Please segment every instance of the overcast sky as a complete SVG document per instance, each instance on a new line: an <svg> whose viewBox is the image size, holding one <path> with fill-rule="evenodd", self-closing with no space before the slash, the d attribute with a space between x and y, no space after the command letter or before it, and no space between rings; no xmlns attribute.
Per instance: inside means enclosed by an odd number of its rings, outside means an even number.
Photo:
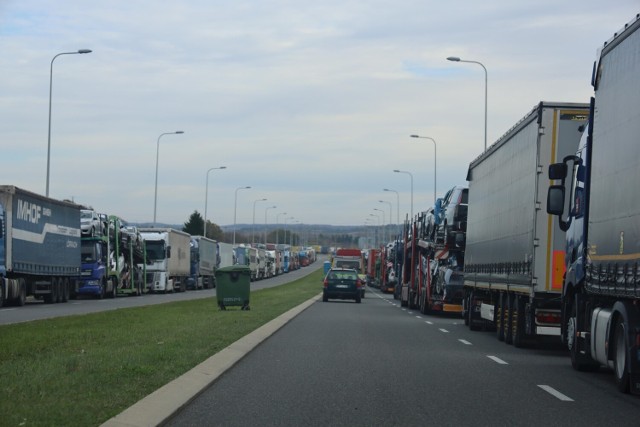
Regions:
<svg viewBox="0 0 640 427"><path fill-rule="evenodd" d="M401 220L411 207L411 180L409 174L392 172L397 168L413 175L414 212L426 209L433 201L434 143L410 138L410 133L431 137L437 142L437 196L456 184L464 184L468 164L484 150L484 70L477 64L448 62L449 55L483 63L488 71L488 143L493 143L540 101L587 102L593 91L589 83L597 49L640 11L639 0L561 2L542 0L531 1L327 0L313 2L304 0L185 0L178 2L139 0L92 2L76 0L0 0L0 135L3 154L0 181L45 195L46 177L50 63L55 54L91 48L91 54L59 56L53 64L50 197L73 200L132 222L153 221L156 151L159 142L157 222L184 223L195 209L204 216L207 170L226 165L227 169L210 172L207 218L220 225L233 224L236 193L238 223L252 223L255 205L256 223L297 222L308 224L363 225L372 213L389 222L389 207L396 222L396 194L382 189L398 190ZM159 136L180 130L185 134Z"/></svg>

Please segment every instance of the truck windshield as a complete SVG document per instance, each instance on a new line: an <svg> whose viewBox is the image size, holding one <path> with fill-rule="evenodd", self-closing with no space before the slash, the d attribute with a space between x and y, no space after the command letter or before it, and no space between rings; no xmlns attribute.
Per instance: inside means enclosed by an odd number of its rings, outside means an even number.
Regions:
<svg viewBox="0 0 640 427"><path fill-rule="evenodd" d="M81 257L82 263L92 263L97 262L98 258L97 248L95 242L82 242L81 251Z"/></svg>
<svg viewBox="0 0 640 427"><path fill-rule="evenodd" d="M165 258L165 246L164 241L155 241L147 240L145 242L147 258L150 260L161 260Z"/></svg>

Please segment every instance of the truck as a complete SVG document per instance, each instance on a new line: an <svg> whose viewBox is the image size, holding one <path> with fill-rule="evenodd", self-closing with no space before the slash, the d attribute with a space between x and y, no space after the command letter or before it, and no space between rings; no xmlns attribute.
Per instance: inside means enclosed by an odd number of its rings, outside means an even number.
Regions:
<svg viewBox="0 0 640 427"><path fill-rule="evenodd" d="M548 188L547 211L558 218L559 228L565 232L566 249L558 252L558 259L565 261L566 271L562 278L562 300L561 330L562 342L568 347L573 368L582 371L593 371L602 366L612 368L619 391L640 394L640 228L640 198L636 197L640 177L640 74L640 13L599 50L593 69L592 82L594 94L591 99L589 121L577 150L549 167L549 177L554 183Z"/></svg>
<svg viewBox="0 0 640 427"><path fill-rule="evenodd" d="M417 215L412 222L405 225L402 264L400 298L401 306L407 306L412 309L417 308L424 314L432 312L461 313L463 297L463 277L468 199L468 187L459 185L448 190L444 197L437 199L434 205Z"/></svg>
<svg viewBox="0 0 640 427"><path fill-rule="evenodd" d="M80 273L81 255L80 206L73 203L55 200L11 185L1 185L0 190L0 306L4 303L20 306L24 305L27 297L32 296L38 299L42 298L45 303L58 303L68 301L71 292Z"/></svg>
<svg viewBox="0 0 640 427"><path fill-rule="evenodd" d="M216 269L226 267L232 266L236 263L235 259L235 255L233 245L229 243L218 242L217 247L217 255Z"/></svg>
<svg viewBox="0 0 640 427"><path fill-rule="evenodd" d="M192 236L190 244L190 262L191 266L190 271L190 276L187 282L187 289L207 289L216 287L215 276L216 264L218 257L218 246L216 241L202 236Z"/></svg>
<svg viewBox="0 0 640 427"><path fill-rule="evenodd" d="M581 127L586 123L589 112L588 104L548 102L542 101L468 166L467 177L469 188L464 270L464 290L463 313L466 325L473 330L483 328L495 329L498 340L518 347L546 336L560 337L560 304L563 268L564 236L553 228L552 217L543 210L548 184L545 172L549 165L575 151L579 143Z"/></svg>
<svg viewBox="0 0 640 427"><path fill-rule="evenodd" d="M357 270L359 274L365 274L364 265L363 255L361 250L357 248L338 248L333 258L332 263L332 267L337 268L352 268Z"/></svg>
<svg viewBox="0 0 640 427"><path fill-rule="evenodd" d="M111 215L108 219L104 234L100 236L83 237L81 243L82 262L81 267L81 274L75 290L75 295L90 295L100 298L107 296L114 298L119 294L141 296L145 287L144 277L146 266L146 258L141 236L135 227L129 226L119 217Z"/></svg>
<svg viewBox="0 0 640 427"><path fill-rule="evenodd" d="M150 292L181 292L185 291L191 268L190 256L191 252L190 246L191 236L187 233L171 228L143 228L139 230L143 239L147 257L146 276L146 284Z"/></svg>

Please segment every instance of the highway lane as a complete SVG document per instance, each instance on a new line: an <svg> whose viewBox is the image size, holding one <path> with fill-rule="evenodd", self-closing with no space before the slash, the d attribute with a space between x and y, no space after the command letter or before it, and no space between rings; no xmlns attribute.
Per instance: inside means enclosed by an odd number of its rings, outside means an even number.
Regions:
<svg viewBox="0 0 640 427"><path fill-rule="evenodd" d="M555 426L593 426L602 425L637 426L640 422L640 398L617 392L611 372L589 374L573 371L566 353L558 344L548 342L531 348L518 349L497 341L492 332L471 332L458 317L428 316L403 308L389 296L370 290L361 305L346 301L316 302L243 359L167 424L171 426L318 425L407 426L441 425L520 426L538 425Z"/></svg>
<svg viewBox="0 0 640 427"><path fill-rule="evenodd" d="M0 325L17 323L73 315L79 315L103 311L180 301L214 297L216 293L215 288L206 290L188 291L180 293L160 294L145 294L139 297L131 296L122 296L115 299L108 298L100 300L89 297L82 297L65 303L49 304L29 298L28 303L22 307L0 307ZM328 258L321 257L312 265L271 278L253 282L250 286L252 291L280 285L305 276L323 267L323 261Z"/></svg>

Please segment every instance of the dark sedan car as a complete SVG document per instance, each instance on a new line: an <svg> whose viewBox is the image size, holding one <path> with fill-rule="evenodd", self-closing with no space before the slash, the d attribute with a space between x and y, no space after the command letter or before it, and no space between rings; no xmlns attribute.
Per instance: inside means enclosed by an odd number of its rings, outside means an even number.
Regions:
<svg viewBox="0 0 640 427"><path fill-rule="evenodd" d="M357 303L361 303L361 288L363 287L363 283L359 277L357 271L354 269L338 268L332 268L327 273L323 282L323 301L326 302L330 299L354 299Z"/></svg>

